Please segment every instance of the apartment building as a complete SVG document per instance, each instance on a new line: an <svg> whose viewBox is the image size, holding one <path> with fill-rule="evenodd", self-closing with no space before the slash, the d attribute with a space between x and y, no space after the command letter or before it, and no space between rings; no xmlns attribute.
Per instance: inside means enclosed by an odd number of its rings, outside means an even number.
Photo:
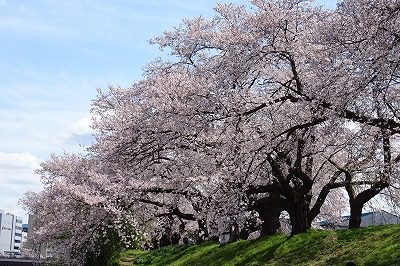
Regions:
<svg viewBox="0 0 400 266"><path fill-rule="evenodd" d="M14 251L19 251L21 246L22 240L22 218L17 216L13 214L7 213L3 210L0 209L0 254L4 255L6 251L7 252Z"/></svg>

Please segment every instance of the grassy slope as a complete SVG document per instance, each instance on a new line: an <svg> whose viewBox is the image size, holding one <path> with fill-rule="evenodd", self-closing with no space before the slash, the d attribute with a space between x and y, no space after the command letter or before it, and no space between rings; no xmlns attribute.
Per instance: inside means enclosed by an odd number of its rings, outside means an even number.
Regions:
<svg viewBox="0 0 400 266"><path fill-rule="evenodd" d="M333 231L326 231L314 230L289 238L282 235L276 235L252 241L239 241L222 246L216 243L206 243L195 246L172 246L149 252L136 250L128 250L121 254L118 265L188 265L192 266L199 265L297 265L345 265L347 261L352 261L359 265L400 265L400 225L390 226L379 226L353 230Z"/></svg>

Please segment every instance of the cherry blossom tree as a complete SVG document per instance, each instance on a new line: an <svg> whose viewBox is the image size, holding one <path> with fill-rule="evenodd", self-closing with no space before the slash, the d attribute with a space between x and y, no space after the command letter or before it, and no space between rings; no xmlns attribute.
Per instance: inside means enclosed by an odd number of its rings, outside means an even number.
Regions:
<svg viewBox="0 0 400 266"><path fill-rule="evenodd" d="M369 170L362 171L361 177L365 182L362 187L355 187L351 182L355 177L348 171L346 172L348 183L345 187L349 197L351 210L350 227L360 227L362 206L373 197L393 184L398 183L398 177L394 172L399 166L393 159L396 155L394 148L394 141L399 136L400 123L398 114L399 110L399 28L400 13L398 1L344 1L339 5L331 24L326 27L323 42L333 47L325 53L329 61L331 78L325 83L335 101L329 102L324 99L323 104L340 118L354 122L353 126L358 127L360 132L364 139L363 144L366 150L359 158L351 158L353 166L362 161L369 160ZM353 154L357 152L358 148L354 147ZM367 153L371 154L366 157Z"/></svg>
<svg viewBox="0 0 400 266"><path fill-rule="evenodd" d="M170 60L159 59L149 64L144 79L127 88L112 87L107 91L100 91L92 109L96 141L83 156L67 154L49 159L40 171L45 188L41 193L28 195L24 201L30 211L40 217L35 238L67 252L65 256L77 258L76 249L84 246L88 254L98 252L101 237L114 236L117 242L130 245L156 237L155 246L177 242L180 236L195 230L199 240L209 239L227 231L235 238L248 233L249 228L260 229L262 234L274 234L280 226L279 217L284 210L288 213L293 234L305 232L316 218L339 213L348 202L351 212L350 227L359 227L362 207L376 195L382 195L398 205L399 177L399 156L398 139L400 131L399 102L399 48L400 10L398 1L343 0L334 11L325 10L306 0L253 0L250 7L220 4L215 9L217 14L213 19L197 18L184 21L181 26L151 41L171 54ZM93 233L82 236L84 231Z"/></svg>
<svg viewBox="0 0 400 266"><path fill-rule="evenodd" d="M207 77L207 84L211 84L210 92L203 97L216 93L220 98L212 104L218 107L206 111L207 115L212 113L219 123L220 135L224 135L224 141L218 143L217 148L224 152L220 170L226 173L221 176L227 179L224 183L233 184L233 189L242 187L242 192L247 190L246 194L278 192L283 198L280 208L289 211L294 233L302 232L311 226L311 222L320 211L324 198L320 198L314 210L310 213L310 203L313 196L311 192L316 179L311 175L313 164L316 145L312 144L317 137L313 132L329 123L322 110L307 94L314 93L313 88L314 81L309 79L309 72L312 68L307 61L311 51L318 51L319 43L315 43L313 32L323 21L329 18L329 14L313 7L304 1L281 1L275 2L253 1L258 12L249 13L242 7L235 7L231 5L221 5L216 8L221 15L210 22L201 18L186 22L184 27L155 40L162 47L168 47L179 58L178 62L158 64L150 70L164 68L173 69L177 66L183 65L196 76ZM198 82L202 86L206 88L205 82ZM279 208L275 216L279 218ZM257 185L249 185L248 181Z"/></svg>
<svg viewBox="0 0 400 266"><path fill-rule="evenodd" d="M38 193L28 193L22 201L30 213L35 217L33 227L29 237L29 246L41 252L45 247L50 248L57 258L68 264L75 264L79 265L92 258L97 258L100 263L106 263L103 256L107 259L117 250L124 246L130 246L137 237L137 231L133 230L136 221L127 211L123 214L115 203L116 198L107 198L111 196L105 191L113 188L104 183L104 175L97 174L94 170L93 160L76 155L66 154L62 156L54 156L48 161L42 165L42 169L38 171L42 178L44 190ZM95 265L99 265L96 261L92 261Z"/></svg>

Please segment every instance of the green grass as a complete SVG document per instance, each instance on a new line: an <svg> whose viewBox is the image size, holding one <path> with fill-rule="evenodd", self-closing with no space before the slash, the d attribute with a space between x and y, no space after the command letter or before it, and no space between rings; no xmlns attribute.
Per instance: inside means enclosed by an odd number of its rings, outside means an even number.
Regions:
<svg viewBox="0 0 400 266"><path fill-rule="evenodd" d="M313 230L291 237L280 235L271 236L252 241L238 241L222 246L214 242L210 242L194 246L171 246L152 251L128 250L122 253L115 265L186 265L194 266L215 265L290 265L344 265L351 260L357 265L400 265L400 225L388 225L341 231L329 231Z"/></svg>

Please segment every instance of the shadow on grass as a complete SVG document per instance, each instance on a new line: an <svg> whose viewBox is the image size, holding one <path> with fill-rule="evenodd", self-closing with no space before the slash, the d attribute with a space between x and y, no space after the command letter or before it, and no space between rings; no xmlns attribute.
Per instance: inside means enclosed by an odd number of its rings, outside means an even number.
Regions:
<svg viewBox="0 0 400 266"><path fill-rule="evenodd" d="M287 241L288 241L289 237L278 240L274 243L265 250L266 249L261 249L256 252L251 255L253 256L246 256L243 260L242 259L238 265L250 265L248 264L255 265L263 265L274 258L276 250Z"/></svg>
<svg viewBox="0 0 400 266"><path fill-rule="evenodd" d="M277 254L279 255L275 259L277 265L306 265L310 263L310 261L319 261L325 252L330 249L334 241L335 237L332 236L330 232L319 230L315 230L311 231L308 231L299 235L296 235L291 238L283 245L282 245Z"/></svg>
<svg viewBox="0 0 400 266"><path fill-rule="evenodd" d="M330 231L313 230L289 238L283 235L274 235L251 241L238 241L221 246L214 242L208 242L195 246L172 246L149 252L139 251L132 252L130 257L128 252L126 254L129 259L135 258L132 265L188 265L192 266L201 265L211 266L216 265L275 265L344 265L351 260L357 265L365 265L369 266L376 265L400 265L400 226L379 226L354 230Z"/></svg>
<svg viewBox="0 0 400 266"><path fill-rule="evenodd" d="M192 255L199 252L199 251L208 246L213 245L213 243L205 243L200 245L194 246L170 246L164 247L160 249L152 251L146 254L141 256L135 261L135 265L169 265L183 257L189 254Z"/></svg>
<svg viewBox="0 0 400 266"><path fill-rule="evenodd" d="M163 262L169 262L167 263L163 263L155 264L160 266L169 265L199 265L198 261L199 263L200 261L200 265L203 265L202 261L204 260L202 259L209 257L213 250L217 249L218 248L218 244L214 242L207 242L201 244L197 246L193 246L187 249L183 252L179 254L174 258L171 258Z"/></svg>
<svg viewBox="0 0 400 266"><path fill-rule="evenodd" d="M148 259L141 255L140 260L137 260L135 265L189 265L193 266L200 265L210 265L264 265L269 259L274 257L275 250L287 240L287 236L275 235L252 241L240 241L234 242L221 246L216 243L205 243L197 246L187 247L179 247L163 248L162 250L154 251L148 254Z"/></svg>

